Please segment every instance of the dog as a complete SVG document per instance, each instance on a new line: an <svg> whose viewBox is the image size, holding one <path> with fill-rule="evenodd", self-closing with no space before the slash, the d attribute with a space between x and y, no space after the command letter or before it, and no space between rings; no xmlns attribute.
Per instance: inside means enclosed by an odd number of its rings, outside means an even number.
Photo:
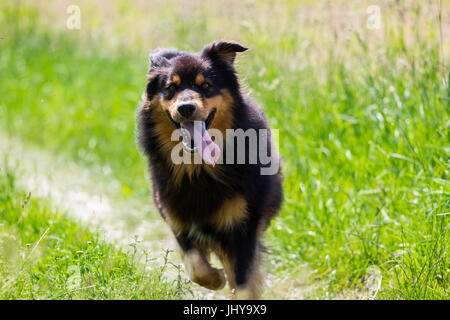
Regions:
<svg viewBox="0 0 450 320"><path fill-rule="evenodd" d="M279 167L279 157L273 147L271 130L262 110L241 87L234 64L236 55L248 49L234 41L217 41L206 46L198 53L181 52L176 49L157 49L149 53L150 67L147 76L147 84L137 111L137 140L141 151L148 159L154 202L164 220L170 227L177 241L187 273L192 281L210 290L221 290L227 282L235 297L239 299L259 299L264 279L261 271L262 253L266 251L261 239L271 220L278 212L283 201L282 178ZM242 133L251 130L269 133L267 140L256 135L256 140L245 139L240 145L236 143L238 135L227 135L231 129ZM210 253L216 254L224 269L213 268L210 263ZM268 150L269 162L253 158L263 149ZM182 153L195 162L178 163L172 159ZM221 145L209 135L212 130L225 137ZM262 170L278 163L278 167L270 174L262 174ZM179 133L178 139L174 139L174 131Z"/></svg>

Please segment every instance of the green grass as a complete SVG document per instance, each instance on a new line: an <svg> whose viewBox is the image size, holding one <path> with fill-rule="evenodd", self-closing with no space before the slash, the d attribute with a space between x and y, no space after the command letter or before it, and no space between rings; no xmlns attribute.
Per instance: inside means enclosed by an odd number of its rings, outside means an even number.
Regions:
<svg viewBox="0 0 450 320"><path fill-rule="evenodd" d="M16 189L14 174L2 172L0 174L0 299L180 299L189 291L189 286L180 275L173 281L168 281L165 274L166 269L174 267L166 264L156 268L150 268L146 253L141 251L133 242L128 250L120 249L99 239L99 235L67 218L65 214L52 210L46 200L29 197L27 193Z"/></svg>
<svg viewBox="0 0 450 320"><path fill-rule="evenodd" d="M411 6L398 4L383 8L383 29L375 31L364 29L364 21L351 32L344 28L335 27L325 19L315 23L297 18L302 8L290 1L276 7L277 19L270 18L270 3L261 1L238 12L236 8L184 7L168 4L148 11L125 7L120 0L116 4L123 17L121 27L102 19L100 11L83 10L86 28L76 33L43 24L37 11L29 7L2 10L0 24L6 38L0 43L0 98L0 121L8 133L34 143L51 152L63 154L84 165L111 168L111 175L121 183L121 196L146 199L148 182L144 179L145 164L136 148L134 138L134 110L145 85L146 53L156 46L167 46L196 51L214 39L233 38L250 47L238 67L248 89L262 105L273 128L280 129L280 150L283 155L286 199L282 212L269 229L267 243L271 250L268 272L296 272L298 265L307 264L314 272L314 280L323 285L310 298L358 297L368 289L371 270L377 270L383 279L377 298L408 299L448 299L450 282L448 222L450 185L449 176L450 79L448 58L443 57L437 18L416 1ZM94 39L90 33L101 24L109 33ZM122 46L129 38L138 38L130 46ZM110 40L109 34L114 34L119 45ZM402 21L400 12L408 18Z"/></svg>

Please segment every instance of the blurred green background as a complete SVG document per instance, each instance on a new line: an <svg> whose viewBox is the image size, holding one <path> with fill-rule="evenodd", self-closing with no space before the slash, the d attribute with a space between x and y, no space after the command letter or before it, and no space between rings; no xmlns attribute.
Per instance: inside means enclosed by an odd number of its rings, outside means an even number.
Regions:
<svg viewBox="0 0 450 320"><path fill-rule="evenodd" d="M285 201L281 214L273 221L266 238L270 252L266 257L266 272L273 277L266 298L423 299L449 299L449 238L450 90L449 85L450 1L115 1L1 1L0 13L0 135L8 146L19 144L26 146L18 156L11 147L1 149L3 157L26 163L27 150L38 150L48 159L64 159L58 170L64 170L64 160L90 171L90 179L102 184L105 195L143 209L143 219L160 223L160 228L166 228L150 202L146 165L135 144L135 109L145 86L148 52L157 47L171 47L197 52L210 42L220 39L235 39L251 49L237 59L237 67L243 85L262 106L272 127L280 130L279 146L284 162ZM33 219L24 224L21 204L28 191L10 182L42 168L38 161L31 169L25 165L20 171L5 159L1 173L4 192L0 195L0 248L7 246L6 238L15 238L17 250L26 250L26 244L39 240L52 218ZM14 267L7 255L0 256L0 298L54 297L75 298L63 280L49 285L48 266L41 256L54 255L55 246L42 242L44 252L25 263L39 266L40 273L31 268L25 277L24 269ZM88 289L85 298L146 298L153 281L145 288L128 287L118 273L110 278L121 283L116 295ZM92 262L92 268L80 268L80 287L95 285L99 276L93 272L99 267ZM68 5L80 7L81 29L67 29ZM178 298L184 296L185 289L179 280L169 295L152 294L152 298ZM373 8L368 10L371 5L379 6L381 28L372 28ZM60 269L62 279L68 279L72 262ZM170 235L163 232L148 240L159 241ZM67 238L64 243L74 252L73 239ZM19 209L14 216L10 205L12 200ZM140 224L141 220L131 217L128 225ZM33 224L33 241L25 230ZM89 225L74 219L74 228ZM71 180L57 182L71 186ZM33 209L28 207L27 215L33 215ZM124 262L131 258L124 252ZM108 259L105 254L94 259Z"/></svg>

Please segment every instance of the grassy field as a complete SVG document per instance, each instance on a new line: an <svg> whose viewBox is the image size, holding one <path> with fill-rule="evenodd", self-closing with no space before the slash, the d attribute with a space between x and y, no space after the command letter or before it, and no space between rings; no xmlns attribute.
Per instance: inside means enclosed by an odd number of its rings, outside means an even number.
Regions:
<svg viewBox="0 0 450 320"><path fill-rule="evenodd" d="M275 6L271 1L231 1L227 4L203 5L195 1L155 2L150 5L139 2L130 7L124 0L105 6L80 1L82 24L80 30L67 30L66 25L65 1L56 1L54 5L7 1L0 8L0 108L0 123L5 133L36 145L50 153L61 154L84 166L100 168L99 172L120 182L104 192L126 199L148 201L148 183L145 177L145 164L136 147L134 112L145 84L148 51L156 47L173 47L197 51L214 39L236 39L252 49L239 58L238 69L244 85L261 104L273 128L279 129L286 199L281 214L273 223L267 235L267 272L295 278L305 270L310 274L310 282L320 284L307 298L449 299L450 278L448 220L450 209L449 155L450 147L449 29L449 3L434 1L381 2L381 30L366 28L368 2L306 2L286 1ZM177 292L162 296L159 284L152 275L137 274L147 280L142 283L127 271L128 256L104 243L88 264L90 272L86 279L103 276L99 269L105 259L118 264L120 272L107 275L104 283L119 283L116 291L107 294L97 287L71 293L59 286L65 278L50 279L48 262L60 257L59 246L70 252L68 262L60 262L64 273L72 265L82 266L86 257L75 252L87 250L87 238L95 244L95 236L88 232L80 240L73 230L80 227L61 218L61 227L69 225L65 243L48 240L46 258L35 267L25 267L11 289L0 291L2 297L114 298L177 297ZM26 243L35 243L47 228L49 217L18 222L23 194L10 191L11 181L2 177L1 212L0 223L19 240L16 251L22 252ZM9 262L1 260L0 287L6 283ZM154 210L147 219L160 219ZM59 287L49 295L50 286ZM43 274L33 283L35 274Z"/></svg>
<svg viewBox="0 0 450 320"><path fill-rule="evenodd" d="M188 293L189 287L185 280L180 277L170 282L166 280L165 271L172 266L165 264L153 269L148 266L148 259L132 244L131 250L126 251L100 240L98 235L79 225L62 213L56 211L44 200L35 198L16 188L14 173L1 171L0 176L0 299L178 299Z"/></svg>

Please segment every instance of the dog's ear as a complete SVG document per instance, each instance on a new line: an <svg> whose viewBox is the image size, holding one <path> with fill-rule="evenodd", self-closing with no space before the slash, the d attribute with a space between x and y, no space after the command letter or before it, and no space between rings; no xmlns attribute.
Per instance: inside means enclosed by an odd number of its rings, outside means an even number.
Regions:
<svg viewBox="0 0 450 320"><path fill-rule="evenodd" d="M154 69L155 69L170 65L169 64L169 62L167 58L162 55L162 49L155 49L149 53L149 57L150 67L148 71L149 72L151 72L153 68Z"/></svg>
<svg viewBox="0 0 450 320"><path fill-rule="evenodd" d="M154 96L157 92L162 78L164 73L163 68L170 66L170 60L182 54L176 49L165 49L159 48L150 52L149 55L150 68L149 68L147 77L148 81L146 89L146 93L148 100L152 100Z"/></svg>
<svg viewBox="0 0 450 320"><path fill-rule="evenodd" d="M149 72L151 72L153 68L154 69L162 68L166 67L170 65L170 61L169 60L181 54L177 49L165 49L159 48L154 50L149 53L149 59L150 65Z"/></svg>
<svg viewBox="0 0 450 320"><path fill-rule="evenodd" d="M206 46L203 50L201 54L202 57L208 58L213 61L218 59L230 65L233 65L237 52L243 52L249 49L234 41L227 41L223 40L223 41L214 42L211 44Z"/></svg>

